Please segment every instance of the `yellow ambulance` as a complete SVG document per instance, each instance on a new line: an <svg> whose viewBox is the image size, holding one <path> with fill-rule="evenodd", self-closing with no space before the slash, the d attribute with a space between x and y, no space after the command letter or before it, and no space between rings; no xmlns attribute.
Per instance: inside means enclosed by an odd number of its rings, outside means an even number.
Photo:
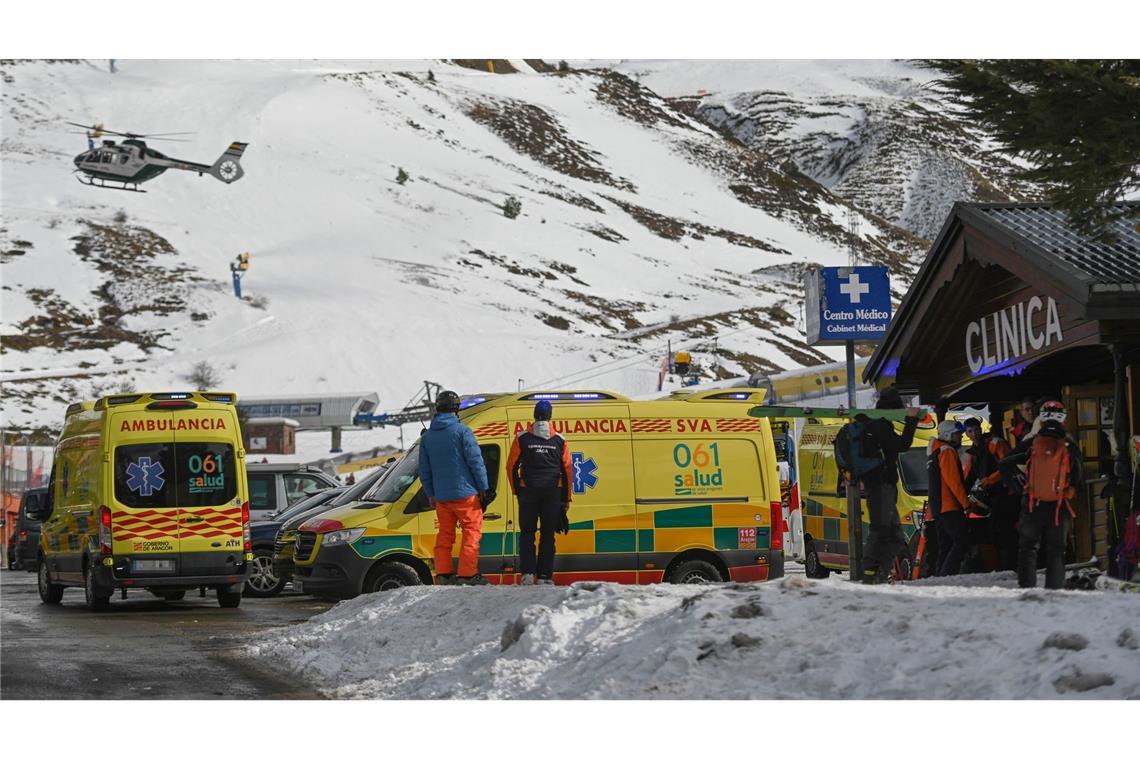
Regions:
<svg viewBox="0 0 1140 760"><path fill-rule="evenodd" d="M485 513L478 570L492 583L518 584L518 504L507 482L506 463L512 440L530 424L535 403L545 398L554 406L552 429L564 437L571 451L573 478L569 533L556 536L555 584L590 579L625 583L751 581L783 576L780 488L769 421L748 417L748 410L763 400L763 390L739 389L675 393L665 400L637 401L603 391L550 391L466 398L459 417L477 436L495 496ZM417 480L418 443L359 502L325 513L301 526L294 546L295 583L314 595L341 598L402 586L433 583L436 516Z"/></svg>
<svg viewBox="0 0 1140 760"><path fill-rule="evenodd" d="M809 418L801 433L798 452L805 570L808 577L825 578L832 570L845 571L848 567L848 532L846 490L839 482L839 473L834 456L834 441L845 420ZM908 543L900 559L908 578L919 539L915 527L921 524L927 497L926 451L935 429L934 418L928 414L918 425L911 448L898 456L899 484L897 506L901 524ZM869 532L869 514L865 494L861 502L864 541ZM895 430L901 434L904 423L895 422Z"/></svg>
<svg viewBox="0 0 1140 760"><path fill-rule="evenodd" d="M83 587L88 609L104 609L115 590L144 589L168 600L181 599L189 588L213 587L221 607L238 607L251 560L245 456L232 392L166 392L122 394L70 405L56 448L48 495L41 510L42 530L38 561L38 588L43 603L59 604L66 586Z"/></svg>

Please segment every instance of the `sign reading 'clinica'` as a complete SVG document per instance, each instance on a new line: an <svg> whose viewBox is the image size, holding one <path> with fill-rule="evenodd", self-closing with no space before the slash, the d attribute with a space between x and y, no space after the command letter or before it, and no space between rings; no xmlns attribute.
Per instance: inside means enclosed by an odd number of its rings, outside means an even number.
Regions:
<svg viewBox="0 0 1140 760"><path fill-rule="evenodd" d="M965 352L970 371L976 375L999 365L1005 365L1025 355L1062 342L1063 336L1058 308L1054 298L1034 296L1026 300L992 313L967 325L965 333Z"/></svg>

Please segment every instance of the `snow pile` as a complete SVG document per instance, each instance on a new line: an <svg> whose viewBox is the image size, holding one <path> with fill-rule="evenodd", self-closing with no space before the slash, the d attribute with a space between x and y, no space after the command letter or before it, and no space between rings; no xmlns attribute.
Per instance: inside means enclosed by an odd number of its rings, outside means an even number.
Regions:
<svg viewBox="0 0 1140 760"><path fill-rule="evenodd" d="M248 654L312 684L330 696L352 698L726 698L949 698L1140 698L1140 598L1135 593L1018 591L1009 577L965 577L951 585L925 584L866 588L838 580L815 582L797 576L766 584L624 586L582 582L569 587L411 588L349 600L303 624L279 630L246 649Z"/></svg>

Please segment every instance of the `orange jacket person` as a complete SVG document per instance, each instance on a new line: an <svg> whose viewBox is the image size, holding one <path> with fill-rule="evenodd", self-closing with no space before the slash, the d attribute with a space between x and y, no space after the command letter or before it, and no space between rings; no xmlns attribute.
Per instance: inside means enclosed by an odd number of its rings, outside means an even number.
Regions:
<svg viewBox="0 0 1140 760"><path fill-rule="evenodd" d="M534 585L536 576L539 585L553 585L555 535L569 508L573 480L569 448L563 438L550 430L552 407L548 400L539 400L534 409L534 422L530 430L522 432L514 439L508 459L507 470L511 486L519 500L521 585ZM535 554L535 533L541 523L541 531L537 561Z"/></svg>
<svg viewBox="0 0 1140 760"><path fill-rule="evenodd" d="M965 511L968 507L968 498L965 490L960 459L958 450L961 444L963 431L960 424L950 420L938 424L933 453L937 456L938 466L941 509L936 521L939 532L939 546L943 556L937 575L957 575L968 545L968 534Z"/></svg>
<svg viewBox="0 0 1140 760"><path fill-rule="evenodd" d="M494 494L489 492L487 470L476 439L471 429L458 421L460 399L453 391L442 391L437 398L436 413L429 428L421 437L418 465L422 487L436 509L438 529L434 551L437 584L485 585L488 581L477 571L483 511L494 498ZM458 578L454 576L452 553L457 522L462 531Z"/></svg>

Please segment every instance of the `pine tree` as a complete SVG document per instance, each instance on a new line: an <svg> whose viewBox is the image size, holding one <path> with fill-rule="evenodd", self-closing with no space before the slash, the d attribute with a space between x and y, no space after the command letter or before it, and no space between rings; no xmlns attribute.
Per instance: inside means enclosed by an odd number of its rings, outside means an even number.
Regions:
<svg viewBox="0 0 1140 760"><path fill-rule="evenodd" d="M996 138L1001 151L1023 158L1031 165L1021 176L1045 185L1057 207L1065 211L1079 230L1098 235L1115 218L1140 216L1140 211L1114 212L1104 206L1140 188L1140 60L938 60L928 64L946 76L937 84Z"/></svg>
<svg viewBox="0 0 1140 760"><path fill-rule="evenodd" d="M400 166L396 178L397 183L401 185L405 184L409 178L408 173Z"/></svg>
<svg viewBox="0 0 1140 760"><path fill-rule="evenodd" d="M435 83L436 79L432 70L429 68L427 76L427 81L431 83Z"/></svg>

